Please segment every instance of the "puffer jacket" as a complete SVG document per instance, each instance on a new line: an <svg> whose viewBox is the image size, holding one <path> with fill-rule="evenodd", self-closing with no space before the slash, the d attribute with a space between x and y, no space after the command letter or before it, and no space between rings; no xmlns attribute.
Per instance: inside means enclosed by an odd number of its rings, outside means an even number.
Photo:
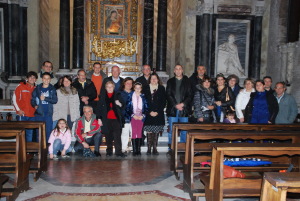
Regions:
<svg viewBox="0 0 300 201"><path fill-rule="evenodd" d="M197 85L194 97L194 109L195 115L197 119L205 117L203 115L203 107L206 107L207 109L207 106L215 105L214 103L215 99L214 98L214 89L210 88L209 90L205 88L201 85ZM212 112L214 112L213 110ZM214 114L213 116L215 116Z"/></svg>

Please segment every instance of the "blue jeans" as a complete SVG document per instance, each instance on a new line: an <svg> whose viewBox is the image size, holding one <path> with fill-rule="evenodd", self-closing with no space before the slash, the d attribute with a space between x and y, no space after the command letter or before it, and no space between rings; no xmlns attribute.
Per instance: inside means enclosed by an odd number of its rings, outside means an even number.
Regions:
<svg viewBox="0 0 300 201"><path fill-rule="evenodd" d="M168 144L171 144L172 142L172 129L173 123L182 122L188 122L188 117L180 117L176 116L178 117L168 117L168 121L170 128L169 127L168 140ZM186 137L187 131L181 131L180 134L180 142L184 142L185 144L186 140Z"/></svg>
<svg viewBox="0 0 300 201"><path fill-rule="evenodd" d="M55 139L57 140L54 140L53 145L53 154L56 155L57 155L58 151L62 151L64 148L64 144L61 143L63 142L59 139ZM66 151L66 153L68 153L72 151L72 147L70 146Z"/></svg>
<svg viewBox="0 0 300 201"><path fill-rule="evenodd" d="M48 140L53 129L52 128L53 125L52 116L36 116L35 119L35 121L41 121L45 122L46 126L46 142L48 142Z"/></svg>
<svg viewBox="0 0 300 201"><path fill-rule="evenodd" d="M26 136L25 134L26 138L26 142L31 142L33 141L32 137L33 139L33 129L26 129ZM18 121L35 121L35 117L19 116L17 116Z"/></svg>

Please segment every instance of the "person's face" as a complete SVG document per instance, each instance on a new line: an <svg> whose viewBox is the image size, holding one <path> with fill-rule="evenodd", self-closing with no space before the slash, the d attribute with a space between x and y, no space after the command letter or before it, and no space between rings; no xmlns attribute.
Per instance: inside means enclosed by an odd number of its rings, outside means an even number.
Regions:
<svg viewBox="0 0 300 201"><path fill-rule="evenodd" d="M114 78L118 78L120 74L120 69L117 67L113 67L112 70L112 75Z"/></svg>
<svg viewBox="0 0 300 201"><path fill-rule="evenodd" d="M49 85L51 80L51 77L49 75L45 75L42 77L42 81L44 85Z"/></svg>
<svg viewBox="0 0 300 201"><path fill-rule="evenodd" d="M210 88L211 84L212 83L207 80L206 80L202 83L203 85L203 87L207 89Z"/></svg>
<svg viewBox="0 0 300 201"><path fill-rule="evenodd" d="M83 110L85 118L89 120L90 119L91 119L93 113L91 108L84 108Z"/></svg>
<svg viewBox="0 0 300 201"><path fill-rule="evenodd" d="M229 36L228 41L230 43L234 43L235 41L235 40L234 36Z"/></svg>
<svg viewBox="0 0 300 201"><path fill-rule="evenodd" d="M198 76L204 76L206 72L206 68L203 66L198 66L197 70Z"/></svg>
<svg viewBox="0 0 300 201"><path fill-rule="evenodd" d="M142 86L140 85L135 85L134 90L135 92L139 94L139 92L140 94L142 90Z"/></svg>
<svg viewBox="0 0 300 201"><path fill-rule="evenodd" d="M263 92L264 90L265 84L264 86L261 82L257 82L256 85L256 90L259 92Z"/></svg>
<svg viewBox="0 0 300 201"><path fill-rule="evenodd" d="M101 65L99 64L95 64L93 67L94 73L96 74L100 74L101 69Z"/></svg>
<svg viewBox="0 0 300 201"><path fill-rule="evenodd" d="M224 86L225 84L225 79L222 77L218 77L217 80L217 85L220 86Z"/></svg>
<svg viewBox="0 0 300 201"><path fill-rule="evenodd" d="M175 76L178 77L182 77L183 75L183 70L182 66L178 65L176 65L174 69Z"/></svg>
<svg viewBox="0 0 300 201"><path fill-rule="evenodd" d="M264 80L265 84L265 88L271 88L272 84L272 80L269 78L265 78Z"/></svg>
<svg viewBox="0 0 300 201"><path fill-rule="evenodd" d="M52 64L48 62L46 62L42 67L43 71L45 72L49 72L49 74L52 70Z"/></svg>
<svg viewBox="0 0 300 201"><path fill-rule="evenodd" d="M112 84L107 84L106 87L107 92L109 93L113 93L114 91L115 86Z"/></svg>
<svg viewBox="0 0 300 201"><path fill-rule="evenodd" d="M132 80L127 80L125 83L125 87L123 88L127 91L131 91L133 85L133 81Z"/></svg>
<svg viewBox="0 0 300 201"><path fill-rule="evenodd" d="M117 17L117 13L116 12L112 12L111 14L111 18L114 19L118 18Z"/></svg>
<svg viewBox="0 0 300 201"><path fill-rule="evenodd" d="M84 82L86 79L86 73L84 71L80 71L77 77L79 78L77 79L81 82Z"/></svg>
<svg viewBox="0 0 300 201"><path fill-rule="evenodd" d="M246 81L245 86L246 90L249 91L253 88L253 85L251 81Z"/></svg>
<svg viewBox="0 0 300 201"><path fill-rule="evenodd" d="M229 120L233 120L234 119L234 115L227 115L227 117Z"/></svg>
<svg viewBox="0 0 300 201"><path fill-rule="evenodd" d="M62 120L58 122L58 125L59 129L63 129L62 130L66 128L66 124L64 120L63 122Z"/></svg>
<svg viewBox="0 0 300 201"><path fill-rule="evenodd" d="M230 87L234 87L236 83L236 79L235 78L231 78L228 83Z"/></svg>
<svg viewBox="0 0 300 201"><path fill-rule="evenodd" d="M32 75L32 77L31 75L28 79L28 83L31 85L34 85L36 81L36 77Z"/></svg>
<svg viewBox="0 0 300 201"><path fill-rule="evenodd" d="M157 85L158 83L158 79L154 74L151 78L150 83L153 85Z"/></svg>
<svg viewBox="0 0 300 201"><path fill-rule="evenodd" d="M64 87L70 87L71 83L67 78L64 78L63 83Z"/></svg>
<svg viewBox="0 0 300 201"><path fill-rule="evenodd" d="M280 84L277 84L275 88L275 93L276 91L277 96L281 96L285 91L285 89L283 85L279 83Z"/></svg>
<svg viewBox="0 0 300 201"><path fill-rule="evenodd" d="M151 69L149 65L144 65L143 68L143 72L144 76L148 77L150 75L151 71Z"/></svg>

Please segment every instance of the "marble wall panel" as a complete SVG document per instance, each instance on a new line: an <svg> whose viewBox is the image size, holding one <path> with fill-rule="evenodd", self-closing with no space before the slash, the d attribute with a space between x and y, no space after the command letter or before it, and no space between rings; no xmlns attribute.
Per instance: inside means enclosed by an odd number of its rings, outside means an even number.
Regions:
<svg viewBox="0 0 300 201"><path fill-rule="evenodd" d="M50 55L49 48L50 44L49 43L50 26L49 21L49 15L53 15L49 12L49 0L44 0L46 1L39 1L39 26L38 24L39 30L38 40L39 42L39 66L41 66L42 62L48 60L49 60L49 53Z"/></svg>

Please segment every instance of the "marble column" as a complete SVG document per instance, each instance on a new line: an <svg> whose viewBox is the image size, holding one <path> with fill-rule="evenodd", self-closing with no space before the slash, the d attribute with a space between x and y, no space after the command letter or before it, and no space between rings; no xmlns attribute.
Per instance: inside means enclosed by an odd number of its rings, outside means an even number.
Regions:
<svg viewBox="0 0 300 201"><path fill-rule="evenodd" d="M154 18L154 0L145 0L144 5L144 16L143 35L143 64L147 64L151 66L152 69L153 65L153 38Z"/></svg>
<svg viewBox="0 0 300 201"><path fill-rule="evenodd" d="M19 10L20 14L20 40L19 38L20 44L20 60L21 66L17 67L19 70L19 75L26 75L28 71L28 41L27 14L27 8L28 6L27 1L22 1L21 3L20 1L20 6Z"/></svg>
<svg viewBox="0 0 300 201"><path fill-rule="evenodd" d="M79 70L77 69L83 68L83 61L84 47L83 49L84 43L84 0L74 0L73 19L73 60L72 69Z"/></svg>
<svg viewBox="0 0 300 201"><path fill-rule="evenodd" d="M70 67L70 0L60 0L60 16L59 35L59 71L68 71Z"/></svg>
<svg viewBox="0 0 300 201"><path fill-rule="evenodd" d="M159 0L158 3L158 8L157 27L157 45L156 64L156 71L166 71L166 56L167 44L167 0Z"/></svg>

